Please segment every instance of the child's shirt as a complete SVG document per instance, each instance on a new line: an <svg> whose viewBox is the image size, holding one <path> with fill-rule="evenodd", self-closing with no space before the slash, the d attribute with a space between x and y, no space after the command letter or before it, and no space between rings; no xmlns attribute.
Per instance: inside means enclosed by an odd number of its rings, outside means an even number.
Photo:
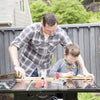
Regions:
<svg viewBox="0 0 100 100"><path fill-rule="evenodd" d="M75 73L75 76L80 73L79 68L76 62L72 64L68 64L68 62L64 59L60 59L60 61L59 59L55 65L54 65L50 71L49 76L52 77L56 77L56 72L59 72L59 77L62 77L64 72L65 73L66 73L71 71Z"/></svg>

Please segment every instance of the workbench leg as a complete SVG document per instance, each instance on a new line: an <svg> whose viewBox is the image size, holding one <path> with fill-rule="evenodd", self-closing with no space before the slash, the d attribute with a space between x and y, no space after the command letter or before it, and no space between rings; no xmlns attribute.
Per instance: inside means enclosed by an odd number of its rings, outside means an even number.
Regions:
<svg viewBox="0 0 100 100"><path fill-rule="evenodd" d="M78 100L77 93L64 93L63 96L63 100Z"/></svg>
<svg viewBox="0 0 100 100"><path fill-rule="evenodd" d="M36 96L35 95L31 95L28 93L15 93L14 96L14 100L38 100Z"/></svg>

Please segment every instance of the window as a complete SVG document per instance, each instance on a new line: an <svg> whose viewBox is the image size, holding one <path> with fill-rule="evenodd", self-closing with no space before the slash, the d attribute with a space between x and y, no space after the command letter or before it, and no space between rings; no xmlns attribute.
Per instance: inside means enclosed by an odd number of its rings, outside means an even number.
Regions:
<svg viewBox="0 0 100 100"><path fill-rule="evenodd" d="M24 11L24 0L20 0L20 10L23 11Z"/></svg>

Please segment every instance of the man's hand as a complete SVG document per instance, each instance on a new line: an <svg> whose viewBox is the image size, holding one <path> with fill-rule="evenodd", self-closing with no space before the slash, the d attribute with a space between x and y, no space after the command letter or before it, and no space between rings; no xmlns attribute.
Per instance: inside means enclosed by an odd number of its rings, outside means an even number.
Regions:
<svg viewBox="0 0 100 100"><path fill-rule="evenodd" d="M19 66L20 67L14 67L14 68L16 72L16 74L17 76L22 78L23 80L25 77L25 70Z"/></svg>
<svg viewBox="0 0 100 100"><path fill-rule="evenodd" d="M94 75L89 73L90 72L84 71L83 70L83 75L87 77L90 76L88 77L92 77L93 82L95 79Z"/></svg>
<svg viewBox="0 0 100 100"><path fill-rule="evenodd" d="M82 72L84 76L89 76L90 74L85 68Z"/></svg>

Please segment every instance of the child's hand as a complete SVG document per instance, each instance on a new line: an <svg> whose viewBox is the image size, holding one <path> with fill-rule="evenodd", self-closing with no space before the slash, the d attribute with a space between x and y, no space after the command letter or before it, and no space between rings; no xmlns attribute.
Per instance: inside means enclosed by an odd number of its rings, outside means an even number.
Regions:
<svg viewBox="0 0 100 100"><path fill-rule="evenodd" d="M81 74L76 75L79 77L83 77L83 75Z"/></svg>
<svg viewBox="0 0 100 100"><path fill-rule="evenodd" d="M75 73L71 71L67 73L63 73L63 76L68 77L72 77L76 74Z"/></svg>

